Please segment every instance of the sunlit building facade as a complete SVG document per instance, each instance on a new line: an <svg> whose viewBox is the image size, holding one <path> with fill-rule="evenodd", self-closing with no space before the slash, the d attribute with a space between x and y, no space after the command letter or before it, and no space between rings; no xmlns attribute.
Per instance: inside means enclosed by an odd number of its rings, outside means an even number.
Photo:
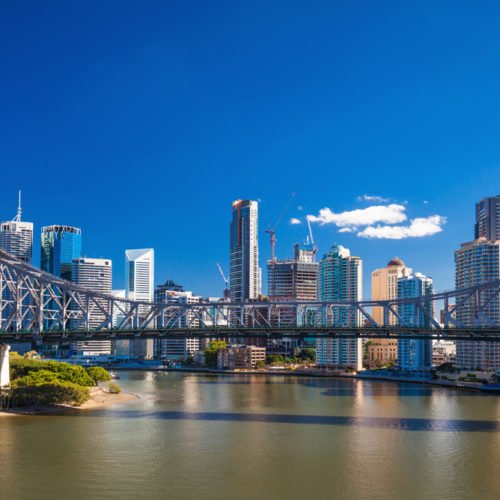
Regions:
<svg viewBox="0 0 500 500"><path fill-rule="evenodd" d="M462 244L460 249L455 252L455 279L456 289L465 288L500 278L500 241L489 241L485 238L480 238L473 241ZM484 341L461 341L456 341L456 366L460 368L488 370L496 370L500 368L500 343ZM483 290L476 293L480 304L484 305L483 317L477 317L474 302L470 299L460 304L456 312L456 319L462 326L490 326L490 322L496 324L500 323L500 302L498 296L491 290Z"/></svg>
<svg viewBox="0 0 500 500"><path fill-rule="evenodd" d="M398 365L400 369L411 371L426 371L432 369L432 340L398 339ZM398 299L419 297L433 294L433 278L427 277L420 273L415 273L398 279ZM425 328L431 328L431 321L427 315L421 310L415 308L413 304L401 304L398 311L401 318L406 325ZM429 316L434 317L434 304L431 300L423 303L423 306Z"/></svg>
<svg viewBox="0 0 500 500"><path fill-rule="evenodd" d="M41 240L41 269L53 275L64 279L70 281L72 277L72 260L81 257L82 243L82 238L81 229L69 226L59 225L42 227Z"/></svg>
<svg viewBox="0 0 500 500"><path fill-rule="evenodd" d="M258 224L258 202L250 200L238 200L233 202L232 209L232 218L230 226L230 301L235 302L243 302L249 300L258 299L261 293L261 269L259 265Z"/></svg>
<svg viewBox="0 0 500 500"><path fill-rule="evenodd" d="M362 301L362 260L356 256L351 256L349 250L339 245L334 245L319 263L317 297L319 301ZM316 343L316 361L318 365L337 367L350 367L358 370L362 370L362 348L360 339L344 339L340 340L327 338L317 338ZM360 313L345 308L334 307L330 316L321 319L323 324L337 326L359 326L361 321Z"/></svg>

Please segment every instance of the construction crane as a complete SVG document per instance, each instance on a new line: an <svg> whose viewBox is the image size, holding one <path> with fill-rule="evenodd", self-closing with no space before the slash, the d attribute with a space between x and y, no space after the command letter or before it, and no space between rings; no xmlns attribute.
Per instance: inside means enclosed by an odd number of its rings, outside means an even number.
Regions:
<svg viewBox="0 0 500 500"><path fill-rule="evenodd" d="M313 255L312 257L314 263L316 260L316 254L318 250L314 241L313 236L312 230L310 222L309 216L306 216L309 232L309 238L310 242L309 242L313 247Z"/></svg>
<svg viewBox="0 0 500 500"><path fill-rule="evenodd" d="M218 264L220 263L216 263L222 277L225 283L224 295L224 299L227 299L228 297L228 287L229 279L226 278L220 265Z"/></svg>
<svg viewBox="0 0 500 500"><path fill-rule="evenodd" d="M275 244L277 240L275 236L275 231L280 221L286 212L291 202L296 193L292 193L292 194L281 214L275 223L272 227L267 223L268 228L265 232L270 234L271 250L271 264L274 268L275 260Z"/></svg>
<svg viewBox="0 0 500 500"><path fill-rule="evenodd" d="M275 261L276 263L275 254L275 244L277 240L275 236L275 231L280 221L286 212L288 208L291 203L295 193L293 193L287 203L279 217L272 228L267 222L268 229L264 231L270 234L271 252L271 260L272 288L270 291L271 296L274 298L275 292L275 274L274 276L275 268Z"/></svg>

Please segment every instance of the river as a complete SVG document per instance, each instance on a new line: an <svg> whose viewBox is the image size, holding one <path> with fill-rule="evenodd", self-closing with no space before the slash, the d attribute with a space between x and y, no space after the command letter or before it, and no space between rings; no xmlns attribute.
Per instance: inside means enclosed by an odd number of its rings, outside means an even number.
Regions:
<svg viewBox="0 0 500 500"><path fill-rule="evenodd" d="M20 499L218 499L394 499L495 499L500 497L500 396L430 387L415 384L352 380L250 375L246 376L153 372L120 372L123 391L140 394L141 400L97 410L71 411L55 415L0 418L0 496L1 500Z"/></svg>

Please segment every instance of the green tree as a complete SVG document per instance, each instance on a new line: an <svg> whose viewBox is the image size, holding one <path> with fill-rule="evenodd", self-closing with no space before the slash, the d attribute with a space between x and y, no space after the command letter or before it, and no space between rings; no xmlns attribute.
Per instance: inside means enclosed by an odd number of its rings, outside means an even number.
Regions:
<svg viewBox="0 0 500 500"><path fill-rule="evenodd" d="M315 362L316 358L316 352L314 348L303 348L299 351L298 355L303 361L307 361Z"/></svg>
<svg viewBox="0 0 500 500"><path fill-rule="evenodd" d="M266 364L273 365L278 364L282 364L283 362L283 357L282 355L268 354L266 357Z"/></svg>
<svg viewBox="0 0 500 500"><path fill-rule="evenodd" d="M258 360L256 363L256 367L259 369L263 369L265 365L265 361L263 360Z"/></svg>
<svg viewBox="0 0 500 500"><path fill-rule="evenodd" d="M117 394L121 392L121 390L120 386L113 382L112 382L108 384L108 388L109 392L113 394Z"/></svg>
<svg viewBox="0 0 500 500"><path fill-rule="evenodd" d="M95 385L97 385L99 381L100 382L106 382L111 380L111 377L108 371L102 367L98 366L94 366L92 367L88 367L86 370L87 374L94 380Z"/></svg>
<svg viewBox="0 0 500 500"><path fill-rule="evenodd" d="M217 354L219 349L227 348L227 343L223 341L213 341L205 351L205 364L210 367L217 367Z"/></svg>

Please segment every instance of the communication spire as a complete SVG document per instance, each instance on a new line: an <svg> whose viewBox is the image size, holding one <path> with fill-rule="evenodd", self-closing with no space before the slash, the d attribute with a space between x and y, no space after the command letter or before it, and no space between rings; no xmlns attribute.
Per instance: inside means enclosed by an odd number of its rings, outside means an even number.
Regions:
<svg viewBox="0 0 500 500"><path fill-rule="evenodd" d="M21 190L19 190L18 193L18 203L17 214L13 221L21 222L22 209L21 206Z"/></svg>

